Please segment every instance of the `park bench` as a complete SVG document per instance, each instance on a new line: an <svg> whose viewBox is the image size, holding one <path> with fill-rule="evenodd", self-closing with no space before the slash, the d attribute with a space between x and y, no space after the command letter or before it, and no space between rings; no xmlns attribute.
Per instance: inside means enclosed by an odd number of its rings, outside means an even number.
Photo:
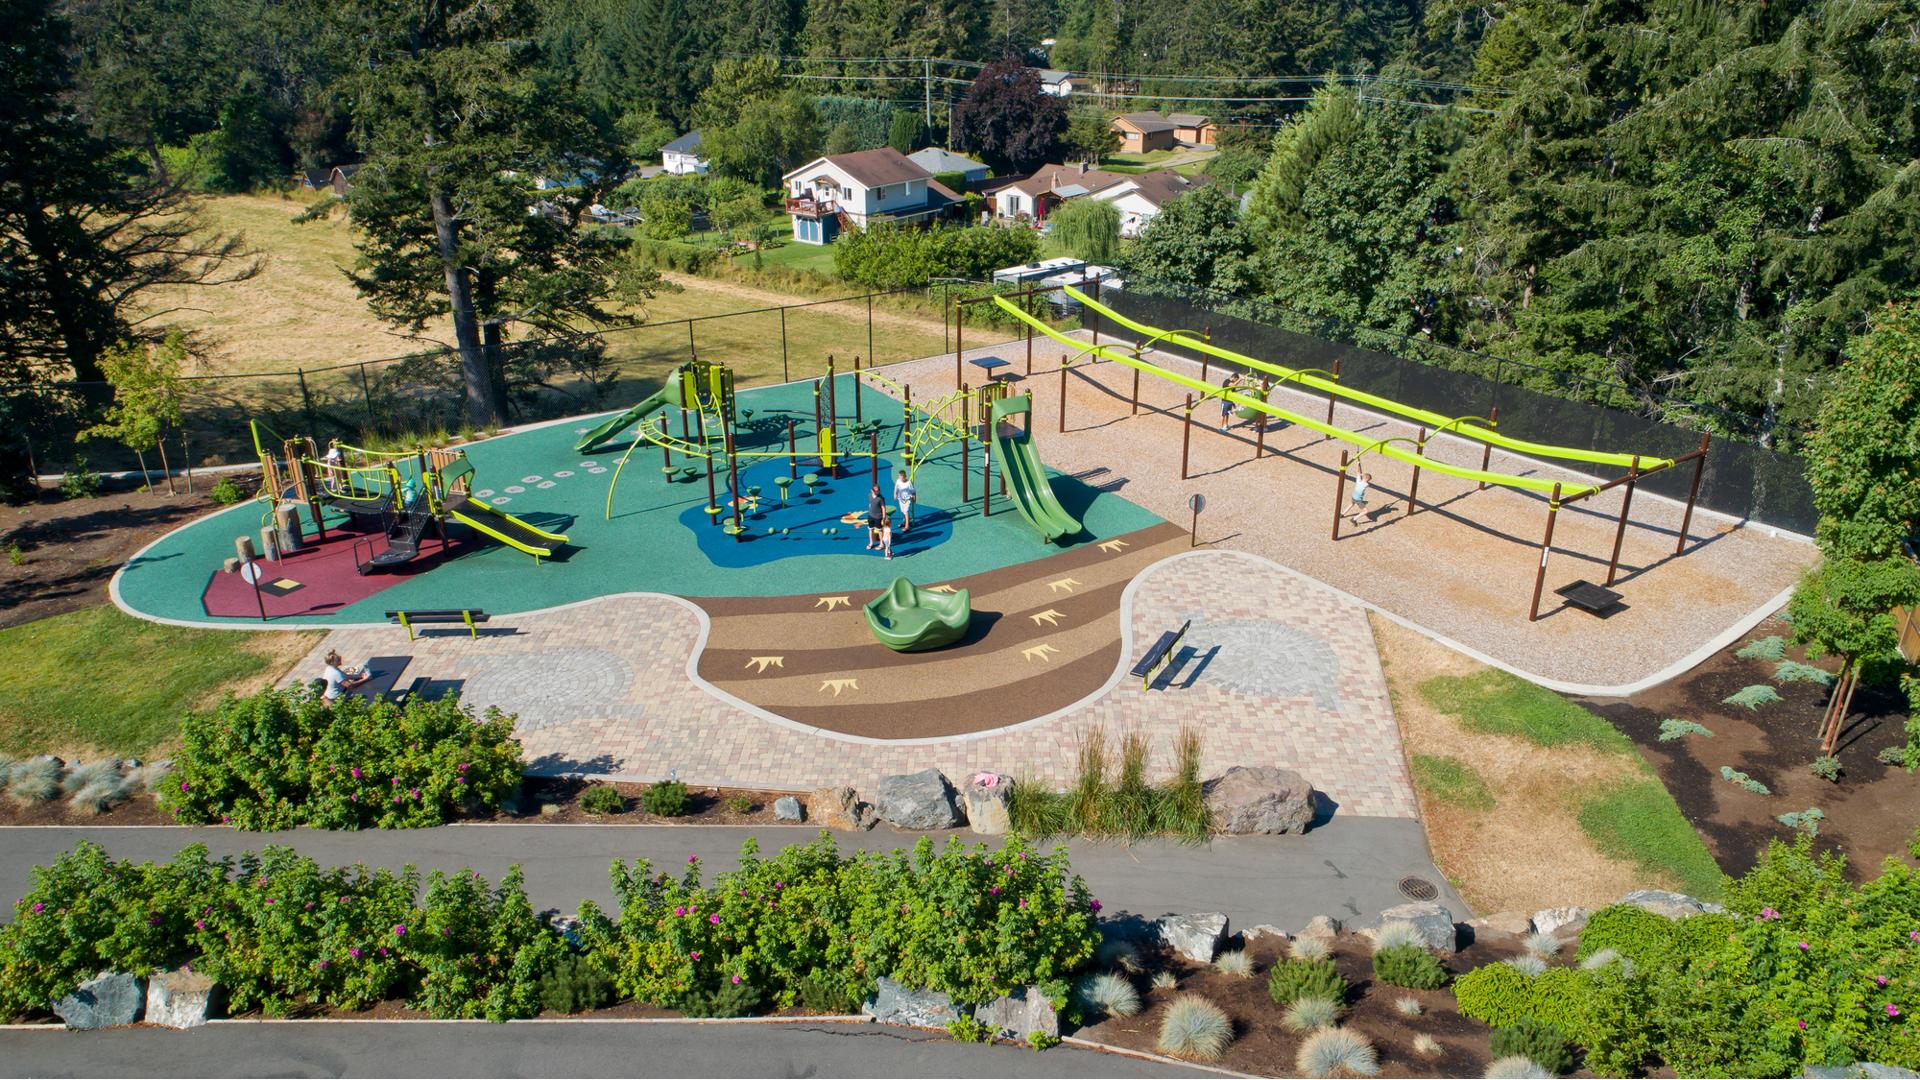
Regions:
<svg viewBox="0 0 1920 1080"><path fill-rule="evenodd" d="M1130 675L1142 678L1143 689L1151 689L1152 678L1165 665L1191 625L1191 620L1186 620L1177 631L1164 631L1142 658L1130 671Z"/></svg>
<svg viewBox="0 0 1920 1080"><path fill-rule="evenodd" d="M415 639L415 626L429 624L464 624L477 640L477 623L488 622L489 616L481 609L423 609L417 610L387 611L384 616L391 622L396 622L408 631L410 641Z"/></svg>

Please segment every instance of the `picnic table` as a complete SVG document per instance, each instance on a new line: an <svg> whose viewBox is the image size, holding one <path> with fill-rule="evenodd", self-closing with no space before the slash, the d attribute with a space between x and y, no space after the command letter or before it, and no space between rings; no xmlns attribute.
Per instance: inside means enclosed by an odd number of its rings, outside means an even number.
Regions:
<svg viewBox="0 0 1920 1080"><path fill-rule="evenodd" d="M990 383L998 378L997 373L999 368L1010 366L1008 361L998 357L989 356L972 359L967 362L971 365L981 369Z"/></svg>

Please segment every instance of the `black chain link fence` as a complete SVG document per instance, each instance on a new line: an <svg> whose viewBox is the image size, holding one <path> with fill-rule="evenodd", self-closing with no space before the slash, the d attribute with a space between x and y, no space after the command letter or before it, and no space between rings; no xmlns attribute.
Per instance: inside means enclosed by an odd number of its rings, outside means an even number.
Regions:
<svg viewBox="0 0 1920 1080"><path fill-rule="evenodd" d="M1749 441L1758 426L1753 419L1711 405L1636 391L1632 388L1394 334L1351 327L1336 320L1304 314L1261 301L1151 279L1129 278L1124 291L1102 293L1102 302L1129 319L1158 328L1208 333L1216 346L1295 369L1338 370L1341 384L1453 417L1490 417L1497 408L1498 430L1516 438L1562 446L1672 458L1698 447L1702 432L1714 433L1699 493L1699 505L1740 518L1811 535L1817 518L1802 459ZM1655 473L1639 483L1642 489L1685 500L1692 468ZM1156 347L1198 360L1202 354L1162 341ZM1101 332L1126 339L1131 332L1111 324L1099 326ZM1209 356L1214 366L1231 366Z"/></svg>

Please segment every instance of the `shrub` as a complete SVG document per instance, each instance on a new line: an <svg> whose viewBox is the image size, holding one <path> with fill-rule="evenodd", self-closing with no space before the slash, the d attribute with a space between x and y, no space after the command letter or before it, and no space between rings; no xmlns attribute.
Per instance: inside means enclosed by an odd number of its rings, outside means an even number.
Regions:
<svg viewBox="0 0 1920 1080"><path fill-rule="evenodd" d="M1763 783L1750 777L1747 773L1736 770L1729 766L1724 765L1719 768L1722 778L1749 792L1764 796L1772 795L1770 789Z"/></svg>
<svg viewBox="0 0 1920 1080"><path fill-rule="evenodd" d="M578 800L580 808L588 814L603 815L622 813L626 808L626 800L613 784L594 784L582 793Z"/></svg>
<svg viewBox="0 0 1920 1080"><path fill-rule="evenodd" d="M641 802L643 809L650 814L663 817L676 817L685 815L688 810L688 790L685 784L675 779L649 785L642 793Z"/></svg>
<svg viewBox="0 0 1920 1080"><path fill-rule="evenodd" d="M1330 959L1312 960L1289 959L1273 966L1269 974L1268 991L1272 1001L1285 1006L1303 996L1319 996L1342 1004L1346 999L1349 985Z"/></svg>
<svg viewBox="0 0 1920 1080"><path fill-rule="evenodd" d="M611 981L597 969L588 957L567 953L541 975L539 981L538 996L541 1007L548 1011L564 1014L572 1014L599 1007L610 1000L613 992Z"/></svg>
<svg viewBox="0 0 1920 1080"><path fill-rule="evenodd" d="M754 809L756 804L751 796L744 794L735 794L727 798L724 805L729 812L735 815L743 816L751 813Z"/></svg>
<svg viewBox="0 0 1920 1080"><path fill-rule="evenodd" d="M996 269L1031 261L1039 252L1039 238L1032 230L971 226L951 226L928 229L901 228L889 225L876 225L867 229L847 231L833 246L835 270L843 280L879 289L924 286L933 278L985 279Z"/></svg>
<svg viewBox="0 0 1920 1080"><path fill-rule="evenodd" d="M794 982L796 1004L823 1015L836 1016L859 1015L861 999L848 991L844 985L810 977L801 977Z"/></svg>
<svg viewBox="0 0 1920 1080"><path fill-rule="evenodd" d="M9 543L7 553L9 564L15 567L23 566L27 560L24 549L16 541Z"/></svg>
<svg viewBox="0 0 1920 1080"><path fill-rule="evenodd" d="M1082 979L1076 987L1076 997L1086 1011L1113 1017L1129 1017L1137 1014L1141 1007L1140 998L1131 981L1124 976L1111 973L1095 973Z"/></svg>
<svg viewBox="0 0 1920 1080"><path fill-rule="evenodd" d="M264 690L248 697L227 697L213 711L188 715L161 804L185 824L227 821L242 829L272 830L304 825L333 829L427 827L443 823L466 801L495 806L520 785L520 745L513 737L513 719L491 708L479 719L453 699L427 701L412 697L404 706L347 696L330 706L308 687Z"/></svg>
<svg viewBox="0 0 1920 1080"><path fill-rule="evenodd" d="M1492 1061L1483 1075L1488 1080L1542 1080L1556 1075L1539 1064L1523 1056L1499 1057Z"/></svg>
<svg viewBox="0 0 1920 1080"><path fill-rule="evenodd" d="M1372 945L1375 951L1410 945L1423 948L1426 940L1417 927L1403 919L1382 924L1373 934Z"/></svg>
<svg viewBox="0 0 1920 1080"><path fill-rule="evenodd" d="M246 500L248 496L230 477L223 475L217 480L208 494L209 500L218 505L226 506L233 505Z"/></svg>
<svg viewBox="0 0 1920 1080"><path fill-rule="evenodd" d="M10 796L23 803L42 802L53 798L59 791L59 767L51 761L41 760L17 764L13 767L7 789Z"/></svg>
<svg viewBox="0 0 1920 1080"><path fill-rule="evenodd" d="M1736 705L1752 711L1765 705L1779 702L1783 698L1768 684L1755 684L1745 687L1723 699L1722 704Z"/></svg>
<svg viewBox="0 0 1920 1080"><path fill-rule="evenodd" d="M1508 963L1495 963L1482 966L1460 976L1453 984L1453 991L1460 1013L1493 1026L1508 1026L1526 1014L1530 1005L1531 989L1527 976Z"/></svg>
<svg viewBox="0 0 1920 1080"><path fill-rule="evenodd" d="M1879 763L1895 766L1904 766L1908 764L1908 752L1906 746L1886 746L1876 753L1876 759Z"/></svg>
<svg viewBox="0 0 1920 1080"><path fill-rule="evenodd" d="M1777 664L1773 677L1775 681L1783 683L1802 682L1810 682L1822 685L1830 685L1833 680L1833 675L1818 667L1790 660L1782 660Z"/></svg>
<svg viewBox="0 0 1920 1080"><path fill-rule="evenodd" d="M1776 661L1784 658L1786 643L1785 637L1775 635L1771 635L1751 641L1737 650L1735 655L1741 659Z"/></svg>
<svg viewBox="0 0 1920 1080"><path fill-rule="evenodd" d="M1237 977L1251 977L1255 970L1253 959L1243 951L1236 950L1219 954L1213 962L1215 969L1222 974Z"/></svg>
<svg viewBox="0 0 1920 1080"><path fill-rule="evenodd" d="M1446 984L1448 974L1437 959L1423 947L1416 945L1396 945L1383 949L1376 950L1372 958L1372 967L1375 977L1386 985L1415 989L1436 989Z"/></svg>
<svg viewBox="0 0 1920 1080"><path fill-rule="evenodd" d="M1403 1016L1412 1017L1417 1017L1424 1014L1424 1006L1418 999L1408 996L1402 996L1394 1000L1394 1009Z"/></svg>
<svg viewBox="0 0 1920 1080"><path fill-rule="evenodd" d="M696 859L674 878L643 859L613 865L612 885L619 909L608 914L591 902L581 905L577 934L587 949L602 957L619 993L647 1004L679 1009L691 994L706 993L738 977L778 1009L794 1006L803 985L843 998L864 999L880 975L964 1001L988 1001L1019 986L1040 985L1057 1001L1066 998L1069 978L1092 957L1098 938L1097 904L1070 869L1064 850L1044 854L1016 838L995 852L953 841L940 850L924 837L911 851L841 853L826 835L763 859L755 843L743 845L740 865L705 884Z"/></svg>
<svg viewBox="0 0 1920 1080"><path fill-rule="evenodd" d="M1168 1005L1162 1018L1156 1043L1158 1051L1173 1057L1203 1062L1217 1060L1233 1038L1232 1022L1220 1008L1205 998L1189 994L1177 998Z"/></svg>
<svg viewBox="0 0 1920 1080"><path fill-rule="evenodd" d="M1490 1050L1495 1058L1522 1057L1536 1063L1551 1074L1557 1075L1569 1071L1573 1064L1573 1056L1563 1032L1555 1026L1530 1017L1524 1017L1512 1025L1498 1028L1493 1032Z"/></svg>
<svg viewBox="0 0 1920 1080"><path fill-rule="evenodd" d="M1840 761L1832 755L1823 755L1813 760L1809 765L1809 771L1814 775L1829 782L1837 783L1844 771Z"/></svg>
<svg viewBox="0 0 1920 1080"><path fill-rule="evenodd" d="M1308 1037L1296 1051L1296 1067L1302 1076L1317 1078L1340 1076L1374 1076L1380 1071L1376 1052L1368 1040L1356 1032L1339 1028L1325 1028Z"/></svg>
<svg viewBox="0 0 1920 1080"><path fill-rule="evenodd" d="M95 497L100 494L104 486L102 477L90 468L87 457L76 455L71 465L63 476L59 489L63 499L83 499Z"/></svg>
<svg viewBox="0 0 1920 1080"><path fill-rule="evenodd" d="M1288 954L1291 959L1304 961L1326 960L1331 954L1331 945L1327 938L1316 936L1295 938L1289 943Z"/></svg>
<svg viewBox="0 0 1920 1080"><path fill-rule="evenodd" d="M1661 742L1674 741L1692 735L1712 737L1713 732L1697 722L1686 720L1669 718L1661 720L1658 738Z"/></svg>
<svg viewBox="0 0 1920 1080"><path fill-rule="evenodd" d="M969 1016L961 1016L947 1023L946 1029L950 1036L957 1041L979 1043L991 1043L993 1036L993 1030L985 1024Z"/></svg>
<svg viewBox="0 0 1920 1080"><path fill-rule="evenodd" d="M1920 826L1916 826L1915 830L1907 842L1906 850L1910 857L1920 861Z"/></svg>
<svg viewBox="0 0 1920 1080"><path fill-rule="evenodd" d="M1825 817L1824 812L1816 806L1803 811L1782 813L1776 819L1783 825L1795 830L1804 832L1809 837L1818 836L1820 823Z"/></svg>
<svg viewBox="0 0 1920 1080"><path fill-rule="evenodd" d="M1430 1034L1420 1033L1414 1036L1411 1045L1413 1051L1423 1056L1435 1056L1442 1052L1442 1047Z"/></svg>
<svg viewBox="0 0 1920 1080"><path fill-rule="evenodd" d="M758 989L745 980L735 976L712 985L700 986L682 995L676 1003L680 1011L687 1016L701 1018L730 1018L750 1015L760 1008L762 997Z"/></svg>
<svg viewBox="0 0 1920 1080"><path fill-rule="evenodd" d="M1303 996L1288 1004L1283 1012L1282 1023L1289 1031L1306 1032L1335 1026L1342 1010L1339 1004L1327 998L1314 996Z"/></svg>

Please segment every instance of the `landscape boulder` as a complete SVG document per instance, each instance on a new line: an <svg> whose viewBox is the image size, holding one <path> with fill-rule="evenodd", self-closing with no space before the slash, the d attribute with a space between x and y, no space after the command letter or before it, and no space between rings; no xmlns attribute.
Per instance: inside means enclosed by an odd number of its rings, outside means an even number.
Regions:
<svg viewBox="0 0 1920 1080"><path fill-rule="evenodd" d="M1624 895L1618 903L1635 906L1669 919L1679 919L1703 913L1716 913L1724 909L1720 905L1707 903L1687 895L1664 890L1637 890Z"/></svg>
<svg viewBox="0 0 1920 1080"><path fill-rule="evenodd" d="M826 828L844 831L862 831L872 829L877 821L871 806L858 800L855 790L850 787L816 789L809 798L808 810L817 823Z"/></svg>
<svg viewBox="0 0 1920 1080"><path fill-rule="evenodd" d="M1287 933L1270 924L1259 924L1241 931L1241 936L1244 941L1251 942L1265 938L1276 938L1282 943L1287 942L1290 937Z"/></svg>
<svg viewBox="0 0 1920 1080"><path fill-rule="evenodd" d="M1010 804L1013 782L1011 777L995 773L982 773L971 778L964 788L965 811L970 830L981 835L1002 835L1011 831Z"/></svg>
<svg viewBox="0 0 1920 1080"><path fill-rule="evenodd" d="M1535 921L1522 912L1504 911L1489 915L1475 921L1478 925L1495 932L1516 936L1522 936L1535 930Z"/></svg>
<svg viewBox="0 0 1920 1080"><path fill-rule="evenodd" d="M81 983L77 990L53 1003L52 1011L63 1020L70 1030L93 1030L135 1023L140 1017L144 1000L141 980L128 973L107 972Z"/></svg>
<svg viewBox="0 0 1920 1080"><path fill-rule="evenodd" d="M887 977L877 979L875 996L863 1003L861 1011L879 1022L914 1027L943 1028L962 1017L950 996L944 993L915 990Z"/></svg>
<svg viewBox="0 0 1920 1080"><path fill-rule="evenodd" d="M1049 997L1037 986L1029 985L976 1008L974 1018L996 1036L1024 1041L1031 1035L1037 1033L1048 1038L1058 1038L1060 1033L1059 1017Z"/></svg>
<svg viewBox="0 0 1920 1080"><path fill-rule="evenodd" d="M1305 833L1314 819L1314 792L1310 784L1294 770L1267 766L1253 767L1235 766L1203 785L1206 803L1216 828L1227 834L1268 834Z"/></svg>
<svg viewBox="0 0 1920 1080"><path fill-rule="evenodd" d="M1342 924L1338 919L1325 915L1319 915L1311 919L1304 928L1294 936L1298 938L1318 938L1330 940L1336 937L1342 928Z"/></svg>
<svg viewBox="0 0 1920 1080"><path fill-rule="evenodd" d="M217 985L214 979L204 974L182 969L154 975L148 983L145 1006L145 1022L158 1026L179 1029L198 1027L208 1022Z"/></svg>
<svg viewBox="0 0 1920 1080"><path fill-rule="evenodd" d="M1228 919L1226 914L1216 912L1168 916L1156 921L1155 930L1157 940L1180 956L1198 963L1211 963L1227 934Z"/></svg>
<svg viewBox="0 0 1920 1080"><path fill-rule="evenodd" d="M800 822L805 820L805 811L800 801L792 796L782 796L774 801L774 816L777 821L787 821Z"/></svg>
<svg viewBox="0 0 1920 1080"><path fill-rule="evenodd" d="M923 831L953 828L963 823L954 788L938 769L929 768L916 773L890 776L881 780L875 793L875 808L882 819L899 828Z"/></svg>
<svg viewBox="0 0 1920 1080"><path fill-rule="evenodd" d="M1418 932L1427 948L1445 954L1453 954L1457 948L1457 930L1450 912L1443 906L1434 902L1416 902L1396 906L1382 911L1376 925L1363 933L1371 936L1381 926L1396 922L1407 922Z"/></svg>
<svg viewBox="0 0 1920 1080"><path fill-rule="evenodd" d="M1562 930L1569 930L1577 934L1592 913L1590 909L1577 906L1561 906L1540 910L1532 918L1534 932L1559 935Z"/></svg>

